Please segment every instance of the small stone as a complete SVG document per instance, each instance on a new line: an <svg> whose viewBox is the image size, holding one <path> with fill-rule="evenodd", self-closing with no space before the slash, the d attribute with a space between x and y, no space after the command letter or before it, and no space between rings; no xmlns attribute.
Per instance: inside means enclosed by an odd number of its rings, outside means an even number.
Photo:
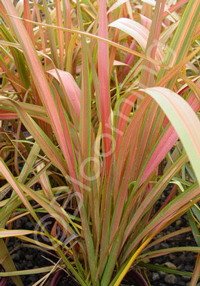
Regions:
<svg viewBox="0 0 200 286"><path fill-rule="evenodd" d="M33 260L33 255L27 254L25 256L26 261L27 260Z"/></svg>
<svg viewBox="0 0 200 286"><path fill-rule="evenodd" d="M22 270L23 269L23 265L21 263L17 263L17 265L15 262L15 265L17 269L18 270Z"/></svg>
<svg viewBox="0 0 200 286"><path fill-rule="evenodd" d="M31 281L32 282L36 282L38 279L38 275L36 274L34 274L29 277L29 278Z"/></svg>
<svg viewBox="0 0 200 286"><path fill-rule="evenodd" d="M14 252L11 256L13 260L19 260L20 258L19 252L15 253Z"/></svg>
<svg viewBox="0 0 200 286"><path fill-rule="evenodd" d="M15 220L15 228L18 229L22 228L22 224L21 220L17 220L16 222Z"/></svg>
<svg viewBox="0 0 200 286"><path fill-rule="evenodd" d="M170 261L171 260L173 260L177 257L173 254L169 254Z"/></svg>
<svg viewBox="0 0 200 286"><path fill-rule="evenodd" d="M184 270L189 272L193 272L193 266L187 265L185 265Z"/></svg>
<svg viewBox="0 0 200 286"><path fill-rule="evenodd" d="M154 250L159 250L160 249L160 245L158 244L157 243L154 247Z"/></svg>
<svg viewBox="0 0 200 286"><path fill-rule="evenodd" d="M159 279L160 277L158 273L157 272L153 272L152 276L152 280L155 281Z"/></svg>
<svg viewBox="0 0 200 286"><path fill-rule="evenodd" d="M175 247L176 246L176 242L173 241L170 243L170 247Z"/></svg>
<svg viewBox="0 0 200 286"><path fill-rule="evenodd" d="M27 222L26 225L27 230L28 229L32 229L33 228L33 224L31 222Z"/></svg>
<svg viewBox="0 0 200 286"><path fill-rule="evenodd" d="M165 242L161 242L163 243L160 243L160 247L164 249L165 248L170 248L169 244Z"/></svg>
<svg viewBox="0 0 200 286"><path fill-rule="evenodd" d="M186 262L186 258L184 254L183 254L178 258L180 258L182 263Z"/></svg>
<svg viewBox="0 0 200 286"><path fill-rule="evenodd" d="M182 276L183 280L188 281L192 280L191 279L191 277L189 276Z"/></svg>
<svg viewBox="0 0 200 286"><path fill-rule="evenodd" d="M27 266L28 269L32 269L33 268L33 264L32 261L28 261Z"/></svg>
<svg viewBox="0 0 200 286"><path fill-rule="evenodd" d="M172 264L174 263L169 262L165 262L163 265L171 269L176 270L177 269L176 265Z"/></svg>
<svg viewBox="0 0 200 286"><path fill-rule="evenodd" d="M169 228L170 231L173 232L175 231L175 228L174 227L170 225Z"/></svg>
<svg viewBox="0 0 200 286"><path fill-rule="evenodd" d="M166 276L166 273L164 271L160 271L158 272L160 277L162 278Z"/></svg>
<svg viewBox="0 0 200 286"><path fill-rule="evenodd" d="M186 286L185 281L181 281L182 280L178 281L177 285L178 284L180 286Z"/></svg>
<svg viewBox="0 0 200 286"><path fill-rule="evenodd" d="M183 264L180 264L177 268L177 270L183 270L184 267Z"/></svg>
<svg viewBox="0 0 200 286"><path fill-rule="evenodd" d="M191 253L189 253L186 257L188 263L192 263L194 260L194 255Z"/></svg>
<svg viewBox="0 0 200 286"><path fill-rule="evenodd" d="M177 277L176 276L172 274L169 274L165 276L164 281L169 284L174 285L178 284L177 283Z"/></svg>
<svg viewBox="0 0 200 286"><path fill-rule="evenodd" d="M181 265L181 259L178 257L176 257L173 261L174 264L177 265Z"/></svg>
<svg viewBox="0 0 200 286"><path fill-rule="evenodd" d="M150 259L148 258L147 258L142 261L145 263L150 263Z"/></svg>
<svg viewBox="0 0 200 286"><path fill-rule="evenodd" d="M179 218L176 222L176 227L180 227L182 223L182 222Z"/></svg>
<svg viewBox="0 0 200 286"><path fill-rule="evenodd" d="M25 251L21 250L18 251L18 252L20 256L20 259L24 259L25 253Z"/></svg>
<svg viewBox="0 0 200 286"><path fill-rule="evenodd" d="M166 197L164 193L162 193L161 198L161 199L165 199L165 197Z"/></svg>

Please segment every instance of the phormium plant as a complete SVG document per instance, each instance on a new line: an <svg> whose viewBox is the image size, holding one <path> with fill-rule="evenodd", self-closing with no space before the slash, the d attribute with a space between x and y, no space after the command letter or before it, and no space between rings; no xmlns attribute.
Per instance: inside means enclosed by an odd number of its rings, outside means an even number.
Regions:
<svg viewBox="0 0 200 286"><path fill-rule="evenodd" d="M192 251L198 253L194 273L188 273L192 278L190 285L196 285L199 276L200 262L200 244L198 226L200 215L197 203L200 199L200 123L197 115L200 107L199 53L200 17L200 5L198 0L182 0L174 4L167 0L147 1L79 1L75 2L67 0L19 2L15 8L10 0L0 0L1 23L0 28L0 66L2 79L0 101L0 157L0 218L0 259L5 272L0 272L1 277L11 277L15 285L23 285L20 275L39 273L47 273L36 285L45 281L51 273L61 268L65 269L82 285L105 286L120 285L130 268L148 267L144 259L175 252ZM17 271L7 247L9 237L15 237L40 250L57 256L58 264L42 268ZM188 231L192 231L197 247L177 247L152 251L150 246ZM186 212L191 226L157 239L158 234ZM24 216L30 216L35 230L15 229L14 222ZM172 190L163 205L157 208L160 197L169 184L173 184ZM49 220L53 221L52 228L48 229Z"/></svg>

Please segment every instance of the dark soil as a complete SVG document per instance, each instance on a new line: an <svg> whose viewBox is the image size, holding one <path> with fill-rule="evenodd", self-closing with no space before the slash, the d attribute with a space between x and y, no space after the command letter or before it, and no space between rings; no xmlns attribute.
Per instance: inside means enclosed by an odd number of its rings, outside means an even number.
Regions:
<svg viewBox="0 0 200 286"><path fill-rule="evenodd" d="M8 247L9 251L13 251L11 255L16 266L17 270L21 270L37 268L52 265L50 260L56 263L58 261L55 257L39 251L24 244L19 239L11 238L8 243ZM147 262L153 265L156 265L168 267L172 269L176 269L185 272L193 272L195 266L196 254L189 252L183 253L175 253L155 258ZM167 286L171 285L182 286L189 286L191 278L187 276L181 276L177 275L154 270L147 269L146 273L152 286ZM196 246L196 243L193 237L192 233L187 233L174 237L174 238L154 246L152 250L155 250L180 246ZM158 235L162 236L173 231L189 226L186 214L165 230ZM33 229L33 226L28 217L23 217L15 223L14 228L17 229ZM45 273L41 274L27 275L21 277L25 286L31 286L41 278ZM58 282L58 286L70 285L79 286L76 282L69 277L67 273L64 272L61 277L60 281ZM161 205L168 195L171 189L168 189L163 195L157 207L159 210L159 205ZM14 286L12 280L8 278L6 286ZM122 285L132 285L129 281L125 281ZM51 277L45 285L50 285L50 281L54 278ZM135 286L139 286L136 283ZM200 284L196 285L200 286Z"/></svg>
<svg viewBox="0 0 200 286"><path fill-rule="evenodd" d="M162 256L151 259L148 263L155 265L167 267L167 268L184 272L193 272L195 266L196 258L197 257L196 253L188 252L177 252ZM148 270L149 280L152 286L166 286L170 285L183 286L189 286L190 284L191 277L187 276L182 276L154 270ZM152 250L166 249L174 247L188 246L197 246L194 238L191 232L181 234L170 239L154 246ZM172 224L158 235L157 238L189 226L187 215L186 214ZM162 195L162 196L159 202L158 200L157 211L167 198L172 188L173 187L169 185ZM200 286L198 283L197 286Z"/></svg>

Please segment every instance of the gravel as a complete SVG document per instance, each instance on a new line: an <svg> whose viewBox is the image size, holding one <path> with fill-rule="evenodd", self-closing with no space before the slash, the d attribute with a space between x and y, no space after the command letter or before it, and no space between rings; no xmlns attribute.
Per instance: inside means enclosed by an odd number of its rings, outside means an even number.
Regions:
<svg viewBox="0 0 200 286"><path fill-rule="evenodd" d="M46 254L43 252L37 250L37 249L30 247L24 247L25 244L20 240L16 238L10 238L8 244L8 250L11 251L15 250L11 255L17 269L18 270L27 270L29 269L38 268L51 265L51 263L45 258ZM35 274L31 275L27 275L21 276L23 282L25 286L31 286L43 276L43 274ZM24 217L19 220L15 222L14 227L16 229L33 229L33 225L29 221L28 217ZM7 286L11 286L15 285L9 277L8 279Z"/></svg>
<svg viewBox="0 0 200 286"><path fill-rule="evenodd" d="M53 257L49 257L44 253L39 251L34 248L28 247L24 247L21 240L14 238L9 239L8 247L9 251L16 249L11 255L15 263L17 270L21 270L37 268L52 265L49 259L56 261ZM179 270L185 272L193 272L195 265L196 257L196 253L186 252L182 253L180 252L162 256L151 259L147 261L154 265L163 266L173 270ZM166 273L162 271L151 270L147 270L147 274L150 282L152 286L167 286L171 285L182 286L189 286L191 278L187 276L182 276L171 273ZM196 243L191 233L186 233L177 236L172 239L162 242L154 246L151 250L155 250L169 248L179 246L196 246ZM165 230L164 230L156 237L161 237L173 231L179 230L180 228L189 226L187 215L184 215ZM14 229L33 229L33 226L28 217L24 217L15 222ZM30 275L22 276L22 280L25 286L31 286L43 276L43 274L36 274ZM74 281L70 282L70 281L66 273L62 278L58 285L58 286L69 285L75 285ZM8 279L7 286L12 286L14 285L11 279ZM200 286L200 279L199 282L196 286ZM165 199L163 195L161 200Z"/></svg>
<svg viewBox="0 0 200 286"><path fill-rule="evenodd" d="M150 259L150 264L156 265L163 266L173 270L178 270L184 272L193 272L195 267L196 258L197 254L190 252L176 252L178 253L173 253ZM161 271L152 270L148 270L148 274L150 282L152 286L167 286L171 285L182 286L189 286L190 284L191 277L179 275L168 273ZM181 234L173 238L155 245L151 250L166 249L174 247L187 246L197 246L193 236L191 232L187 232L189 233ZM174 231L180 230L181 228L190 226L186 214L185 214L175 222L166 229L161 232L156 238L162 237L163 236ZM170 188L167 188L163 194L161 199L158 203L158 210L160 206L165 200L170 192ZM198 284L196 284L200 286L200 278Z"/></svg>
<svg viewBox="0 0 200 286"><path fill-rule="evenodd" d="M179 252L159 257L153 258L150 261L151 264L156 265L163 266L173 270L178 270L184 272L193 272L195 266L196 258L196 254L191 252L186 252L182 253L180 252ZM149 278L152 286L163 286L174 285L187 286L191 279L189 276L183 276L172 274L167 273L162 271L148 270ZM196 246L196 244L191 233L187 233L178 236L168 241L169 247L184 246ZM163 244L160 244L156 246L155 245L154 250L164 248ZM164 236L164 231L163 234Z"/></svg>

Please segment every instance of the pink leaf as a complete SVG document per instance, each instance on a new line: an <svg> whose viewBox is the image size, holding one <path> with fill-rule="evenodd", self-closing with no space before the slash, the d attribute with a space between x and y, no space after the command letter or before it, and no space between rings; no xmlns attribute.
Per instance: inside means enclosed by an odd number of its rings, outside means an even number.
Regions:
<svg viewBox="0 0 200 286"><path fill-rule="evenodd" d="M108 45L102 41L98 41L98 61L99 83L100 96L101 106L101 119L102 123L103 135L104 151L106 159L106 171L108 175L108 173L110 168L111 160L111 156L110 152L111 148L111 140L110 117L110 106L109 83L108 81L109 77L109 73L108 68L109 64L108 53ZM100 13L99 36L106 39L107 39L107 29L106 6L106 0L102 0L100 3Z"/></svg>
<svg viewBox="0 0 200 286"><path fill-rule="evenodd" d="M60 78L62 82L62 83L69 98L71 102L78 117L79 118L80 118L80 114L81 96L81 92L79 88L71 74L65 71L52 69L52 70L46 72L50 74L60 82ZM59 77L58 75L59 73Z"/></svg>

